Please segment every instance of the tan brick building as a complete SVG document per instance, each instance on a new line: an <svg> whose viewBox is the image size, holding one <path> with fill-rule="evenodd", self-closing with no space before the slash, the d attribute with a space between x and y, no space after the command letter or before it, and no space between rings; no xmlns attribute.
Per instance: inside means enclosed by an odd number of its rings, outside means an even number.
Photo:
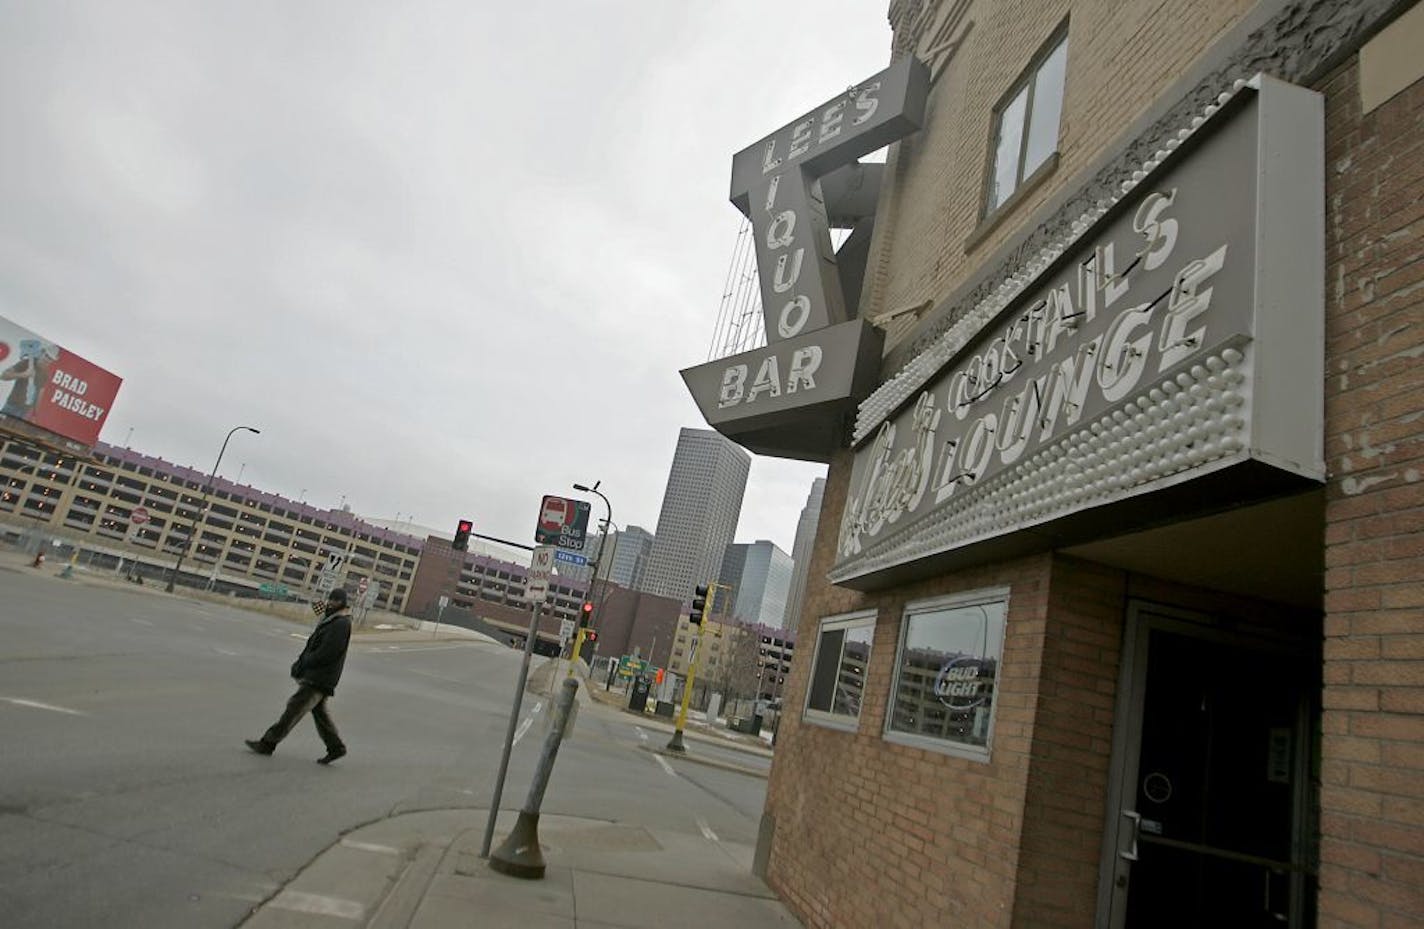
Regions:
<svg viewBox="0 0 1424 929"><path fill-rule="evenodd" d="M809 926L1130 927L1404 927L1424 924L1424 397L1424 7L1410 2L892 0L888 11L893 61L914 54L923 66L872 76L736 156L732 192L758 234L769 344L683 373L710 424L754 450L829 461L829 475L761 833L757 865ZM861 253L838 253L845 306L797 278L800 254L819 220L871 231ZM874 180L875 169L846 164L891 141L873 212L851 206L836 171Z"/></svg>

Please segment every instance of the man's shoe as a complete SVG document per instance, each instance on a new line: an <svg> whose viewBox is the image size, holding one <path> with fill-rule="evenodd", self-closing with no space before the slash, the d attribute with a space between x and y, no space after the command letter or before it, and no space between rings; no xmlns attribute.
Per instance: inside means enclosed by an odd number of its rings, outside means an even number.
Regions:
<svg viewBox="0 0 1424 929"><path fill-rule="evenodd" d="M323 757L318 759L317 763L323 765L328 765L337 760L343 757L347 754L347 750L343 747L338 749L328 749L327 754Z"/></svg>
<svg viewBox="0 0 1424 929"><path fill-rule="evenodd" d="M247 747L252 751L260 755L271 755L276 746L262 740L244 740Z"/></svg>

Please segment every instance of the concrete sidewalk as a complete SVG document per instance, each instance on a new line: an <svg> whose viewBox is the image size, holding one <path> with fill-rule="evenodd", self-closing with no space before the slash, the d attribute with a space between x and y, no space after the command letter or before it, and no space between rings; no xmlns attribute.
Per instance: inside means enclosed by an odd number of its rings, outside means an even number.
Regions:
<svg viewBox="0 0 1424 929"><path fill-rule="evenodd" d="M538 829L547 872L542 880L525 880L496 873L479 854L488 812L475 810L408 813L356 829L315 859L299 876L262 905L242 924L247 929L284 929L363 926L372 929L449 929L472 926L488 929L613 929L664 929L668 926L796 927L800 925L762 882L750 874L753 849L692 835L583 818L545 815ZM515 812L500 815L493 842L496 850L515 822Z"/></svg>
<svg viewBox="0 0 1424 929"><path fill-rule="evenodd" d="M548 814L541 817L537 835L547 871L542 879L526 880L495 872L480 855L489 811L460 809L403 814L356 828L324 852L242 923L245 929L315 929L319 927L367 927L371 929L447 929L475 926L485 929L616 929L657 929L688 925L756 929L801 926L762 881L752 875L753 846L636 824ZM527 697L540 692L565 674L568 664L546 660L531 672ZM499 814L491 847L497 851L514 826L518 811L510 809ZM578 689L579 704L593 711L589 687ZM693 748L686 760L698 760Z"/></svg>

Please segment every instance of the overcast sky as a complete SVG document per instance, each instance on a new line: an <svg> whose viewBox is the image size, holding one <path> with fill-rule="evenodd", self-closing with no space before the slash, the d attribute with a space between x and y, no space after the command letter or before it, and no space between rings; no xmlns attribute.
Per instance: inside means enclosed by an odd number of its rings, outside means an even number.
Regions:
<svg viewBox="0 0 1424 929"><path fill-rule="evenodd" d="M679 427L706 428L677 371L706 360L740 217L727 200L731 155L888 63L887 0L402 2L0 2L0 313L125 379L101 439L208 471L229 427L250 424L263 433L233 437L221 474L313 504L446 528L468 515L479 533L530 543L540 496L601 480L616 522L654 529ZM788 552L811 483L824 466L755 458L737 540L771 539Z"/></svg>

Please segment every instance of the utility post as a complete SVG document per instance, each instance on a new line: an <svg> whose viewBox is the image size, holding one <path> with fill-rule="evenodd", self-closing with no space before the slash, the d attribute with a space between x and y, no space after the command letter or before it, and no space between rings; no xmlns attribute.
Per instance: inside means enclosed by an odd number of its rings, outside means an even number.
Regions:
<svg viewBox="0 0 1424 929"><path fill-rule="evenodd" d="M598 488L602 485L600 480L589 486L576 482L572 489L597 495L604 502L606 509L603 531L600 536L599 543L593 562L586 598L583 602L567 674L568 678L573 676L583 643L587 641L596 641L597 633L589 627L593 624L595 606L594 587L596 585L599 567L607 534L612 528L612 508L608 498ZM607 594L607 583L605 579L604 588L605 599Z"/></svg>
<svg viewBox="0 0 1424 929"><path fill-rule="evenodd" d="M690 624L697 626L699 631L691 655L688 674L684 684L684 690L674 733L665 749L682 754L686 750L683 738L686 720L696 673L698 669L703 636L701 630L705 613L709 614L713 612L717 589L722 585L714 584L700 585L695 588L689 616Z"/></svg>
<svg viewBox="0 0 1424 929"><path fill-rule="evenodd" d="M236 426L228 432L223 442L212 470L203 488L196 515L191 522L188 534L178 552L177 559L165 586L165 591L171 593L175 591L175 584L180 573L185 557L204 521L208 500L213 488L219 467L229 441L236 432L243 431L260 434L260 430L249 426ZM180 493L175 508L175 526L178 508L182 503Z"/></svg>

